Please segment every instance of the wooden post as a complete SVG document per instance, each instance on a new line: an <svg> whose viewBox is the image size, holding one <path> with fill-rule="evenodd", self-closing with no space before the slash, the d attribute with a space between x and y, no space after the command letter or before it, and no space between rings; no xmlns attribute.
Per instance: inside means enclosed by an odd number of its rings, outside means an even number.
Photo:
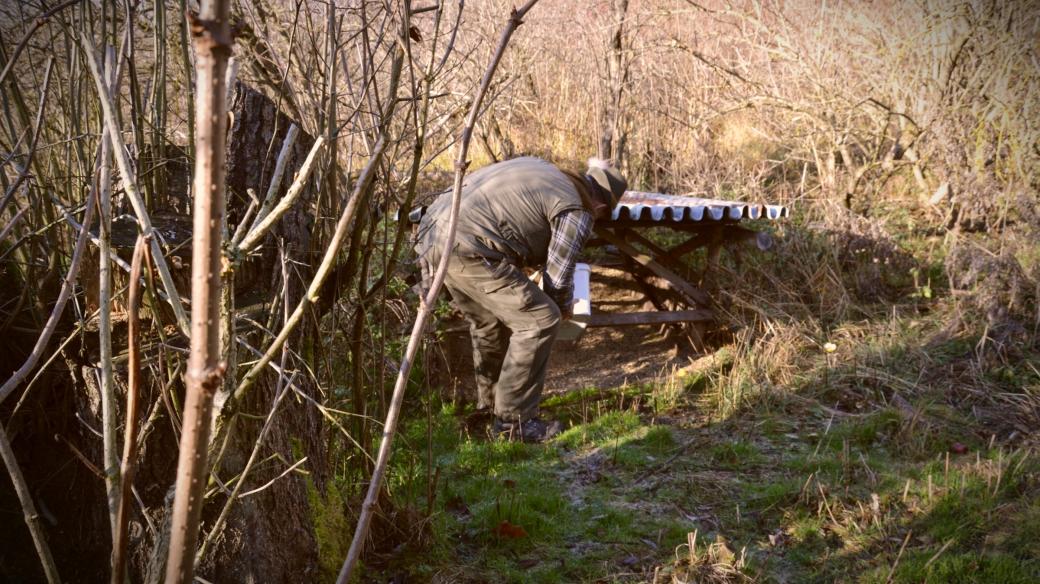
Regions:
<svg viewBox="0 0 1040 584"><path fill-rule="evenodd" d="M171 525L170 546L165 579L167 584L193 582L194 559L207 472L207 456L214 394L221 385L224 369L220 353L220 314L222 211L224 207L227 113L225 78L232 42L229 20L230 0L202 0L199 16L191 22L197 52L196 153L193 194L194 198L194 223L192 269L191 347L186 378L187 389Z"/></svg>

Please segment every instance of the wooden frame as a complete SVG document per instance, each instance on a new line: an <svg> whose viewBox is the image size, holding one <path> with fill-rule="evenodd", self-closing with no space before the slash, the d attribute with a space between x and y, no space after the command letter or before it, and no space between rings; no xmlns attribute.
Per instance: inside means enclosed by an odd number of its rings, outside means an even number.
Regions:
<svg viewBox="0 0 1040 584"><path fill-rule="evenodd" d="M658 311L621 314L593 314L587 326L623 326L677 323L687 322L703 324L714 320L713 300L701 287L708 280L717 265L719 254L724 243L743 239L753 232L730 221L706 223L670 223L666 221L640 221L624 220L596 224L594 237L586 247L609 244L615 247L625 261L624 271L628 272L656 306ZM683 242L668 249L663 248L637 231L649 227L663 227L686 233L690 236ZM680 310L667 310L654 292L660 288L648 282L647 271L674 291L691 308ZM683 261L683 256L703 247L708 247L706 266L698 273ZM700 274L696 285L687 278L692 274ZM698 326L697 337L701 333Z"/></svg>

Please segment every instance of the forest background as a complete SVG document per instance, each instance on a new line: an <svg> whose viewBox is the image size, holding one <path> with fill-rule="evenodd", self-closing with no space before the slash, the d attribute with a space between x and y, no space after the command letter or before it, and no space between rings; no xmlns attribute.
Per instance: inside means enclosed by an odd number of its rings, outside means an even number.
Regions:
<svg viewBox="0 0 1040 584"><path fill-rule="evenodd" d="M714 298L721 317L706 346L657 355L661 376L640 383L578 388L546 405L569 420L569 432L548 448L494 443L469 435L443 354L450 307L440 303L410 377L401 433L365 551L363 577L453 581L678 581L694 577L706 581L1034 581L1040 573L1036 429L1040 420L1040 6L1033 2L969 1L541 0L525 15L492 78L475 124L469 169L528 153L579 171L590 154L615 159L635 189L788 205L791 219L763 226L778 242L770 252L727 256ZM217 409L195 566L209 582L333 580L350 545L418 300L410 289L408 227L391 217L449 186L466 117L514 5L501 1L258 0L231 3L235 64L230 77L226 227L222 227L222 356L227 365ZM124 562L131 581L157 581L163 574L184 402L189 291L197 61L193 1L31 1L0 4L0 412L10 481L0 481L4 528L0 579L42 581L47 563L65 581L103 581ZM116 552L121 501L129 528ZM120 479L125 445L134 486ZM144 276L128 278L135 248Z"/></svg>

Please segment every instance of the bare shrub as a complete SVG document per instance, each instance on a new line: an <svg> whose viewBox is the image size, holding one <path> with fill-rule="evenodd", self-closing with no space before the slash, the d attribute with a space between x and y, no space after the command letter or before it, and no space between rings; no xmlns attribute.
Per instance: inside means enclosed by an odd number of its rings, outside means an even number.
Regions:
<svg viewBox="0 0 1040 584"><path fill-rule="evenodd" d="M1010 247L993 252L978 242L965 238L951 247L946 262L946 271L950 276L951 286L963 299L967 307L983 317L987 331L984 335L983 342L989 341L1000 356L1022 349L1022 344L1036 333L1030 334L1037 315L1037 280L1026 273Z"/></svg>

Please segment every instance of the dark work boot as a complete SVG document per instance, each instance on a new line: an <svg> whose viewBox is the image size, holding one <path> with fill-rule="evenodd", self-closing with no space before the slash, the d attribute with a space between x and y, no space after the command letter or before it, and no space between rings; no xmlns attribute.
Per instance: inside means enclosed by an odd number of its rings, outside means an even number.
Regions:
<svg viewBox="0 0 1040 584"><path fill-rule="evenodd" d="M521 422L506 422L496 417L493 426L493 434L514 441L521 441L531 443L542 443L559 434L562 430L562 425L559 421L553 420L546 422L537 417Z"/></svg>
<svg viewBox="0 0 1040 584"><path fill-rule="evenodd" d="M495 419L493 412L490 408L482 408L478 407L475 411L469 413L464 416L463 421L466 427L472 432L484 433L490 422Z"/></svg>

